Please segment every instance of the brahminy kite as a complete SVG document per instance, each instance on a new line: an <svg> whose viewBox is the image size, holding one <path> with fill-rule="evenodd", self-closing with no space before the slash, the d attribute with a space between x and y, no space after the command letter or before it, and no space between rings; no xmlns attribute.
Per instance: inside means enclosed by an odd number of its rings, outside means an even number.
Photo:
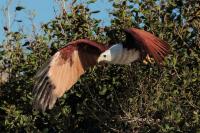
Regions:
<svg viewBox="0 0 200 133"><path fill-rule="evenodd" d="M48 109L52 109L58 97L60 97L74 85L78 80L82 74L84 74L87 69L94 66L98 63L102 62L114 64L129 64L137 60L141 59L147 55L152 56L159 65L163 62L165 56L169 53L170 49L169 45L165 42L152 34L143 30L138 29L134 28L131 28L124 30L126 34L126 40L117 44L113 45L110 47L105 47L107 46L87 39L81 39L71 42L67 45L56 52L51 58L47 64L43 67L41 69L36 75L37 80L34 87L33 91L34 97L33 104L35 108L44 111L48 108Z"/></svg>

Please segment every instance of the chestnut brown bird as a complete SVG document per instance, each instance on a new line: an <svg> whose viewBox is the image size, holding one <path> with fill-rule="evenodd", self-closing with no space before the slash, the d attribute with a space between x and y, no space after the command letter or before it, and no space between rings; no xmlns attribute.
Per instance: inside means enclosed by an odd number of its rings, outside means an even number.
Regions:
<svg viewBox="0 0 200 133"><path fill-rule="evenodd" d="M80 39L69 43L64 47L59 50L54 54L46 65L40 69L40 70L36 75L36 82L33 90L34 98L33 103L35 108L43 111L47 108L51 110L56 102L57 98L61 97L66 92L76 83L82 74L84 74L87 69L96 65L96 64L101 62L115 64L129 64L137 60L142 59L148 55L152 57L158 64L162 63L166 55L169 53L170 49L169 45L165 42L152 34L143 30L138 29L134 28L130 28L123 31L126 33L126 41L115 44L110 47L106 47L105 45L86 39Z"/></svg>

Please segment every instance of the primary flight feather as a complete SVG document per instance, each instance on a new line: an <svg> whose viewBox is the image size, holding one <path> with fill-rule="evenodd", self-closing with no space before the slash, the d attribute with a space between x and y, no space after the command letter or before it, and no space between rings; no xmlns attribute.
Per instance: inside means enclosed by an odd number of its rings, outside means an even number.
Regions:
<svg viewBox="0 0 200 133"><path fill-rule="evenodd" d="M165 42L152 34L143 30L137 29L135 28L125 29L126 36L126 40L117 44L113 45L109 48L97 42L86 39L81 39L68 43L68 45L62 48L52 56L48 63L43 67L41 69L36 75L37 82L36 80L35 86L33 90L34 98L33 103L35 108L44 111L48 108L49 109L53 108L54 105L58 97L60 97L67 91L77 82L81 75L85 73L88 68L92 67L98 63L102 62L114 64L129 64L137 60L142 59L148 55L152 56L159 65L163 62L164 58L169 52L169 45Z"/></svg>

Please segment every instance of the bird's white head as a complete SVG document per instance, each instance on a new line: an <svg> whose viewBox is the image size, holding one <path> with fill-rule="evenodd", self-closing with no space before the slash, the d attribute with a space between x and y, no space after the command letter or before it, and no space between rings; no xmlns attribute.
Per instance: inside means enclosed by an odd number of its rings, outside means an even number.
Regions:
<svg viewBox="0 0 200 133"><path fill-rule="evenodd" d="M111 63L115 63L113 62L119 55L120 57L121 52L122 54L123 48L122 44L117 44L115 45L114 45L104 52L102 53L101 54L98 59L98 63L102 62Z"/></svg>
<svg viewBox="0 0 200 133"><path fill-rule="evenodd" d="M112 60L111 55L111 50L109 49L105 51L106 52L101 53L98 59L98 63L103 62L110 62Z"/></svg>

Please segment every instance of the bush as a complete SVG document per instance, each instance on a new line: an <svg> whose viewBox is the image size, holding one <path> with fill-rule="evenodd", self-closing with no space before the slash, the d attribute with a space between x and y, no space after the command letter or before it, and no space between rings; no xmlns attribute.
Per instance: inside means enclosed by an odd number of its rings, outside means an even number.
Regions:
<svg viewBox="0 0 200 133"><path fill-rule="evenodd" d="M113 5L111 13L112 17L111 26L100 27L101 20L90 17L99 11L93 12L88 9L87 5L74 2L70 10L63 10L58 17L41 26L44 33L40 34L32 34L32 39L30 40L29 36L21 31L8 31L4 28L6 34L6 38L2 43L0 50L0 60L1 58L0 72L8 75L8 81L5 82L1 81L0 92L0 130L4 132L61 132L162 132L196 132L200 131L200 114L199 110L200 104L200 52L200 28L199 3L185 1L157 1L149 0L143 1L131 0L118 2L110 0ZM115 65L99 66L91 69L73 86L71 90L58 100L55 107L45 113L42 113L32 109L32 97L31 92L34 82L34 76L36 72L44 62L60 48L69 42L81 38L88 38L106 44L112 44L124 39L124 35L121 29L132 27L142 28L153 33L169 43L171 47L171 53L166 60L164 66L160 67L155 64L149 64L145 65L140 62L134 63L128 66L119 66ZM91 1L86 4L89 4L96 1Z"/></svg>

